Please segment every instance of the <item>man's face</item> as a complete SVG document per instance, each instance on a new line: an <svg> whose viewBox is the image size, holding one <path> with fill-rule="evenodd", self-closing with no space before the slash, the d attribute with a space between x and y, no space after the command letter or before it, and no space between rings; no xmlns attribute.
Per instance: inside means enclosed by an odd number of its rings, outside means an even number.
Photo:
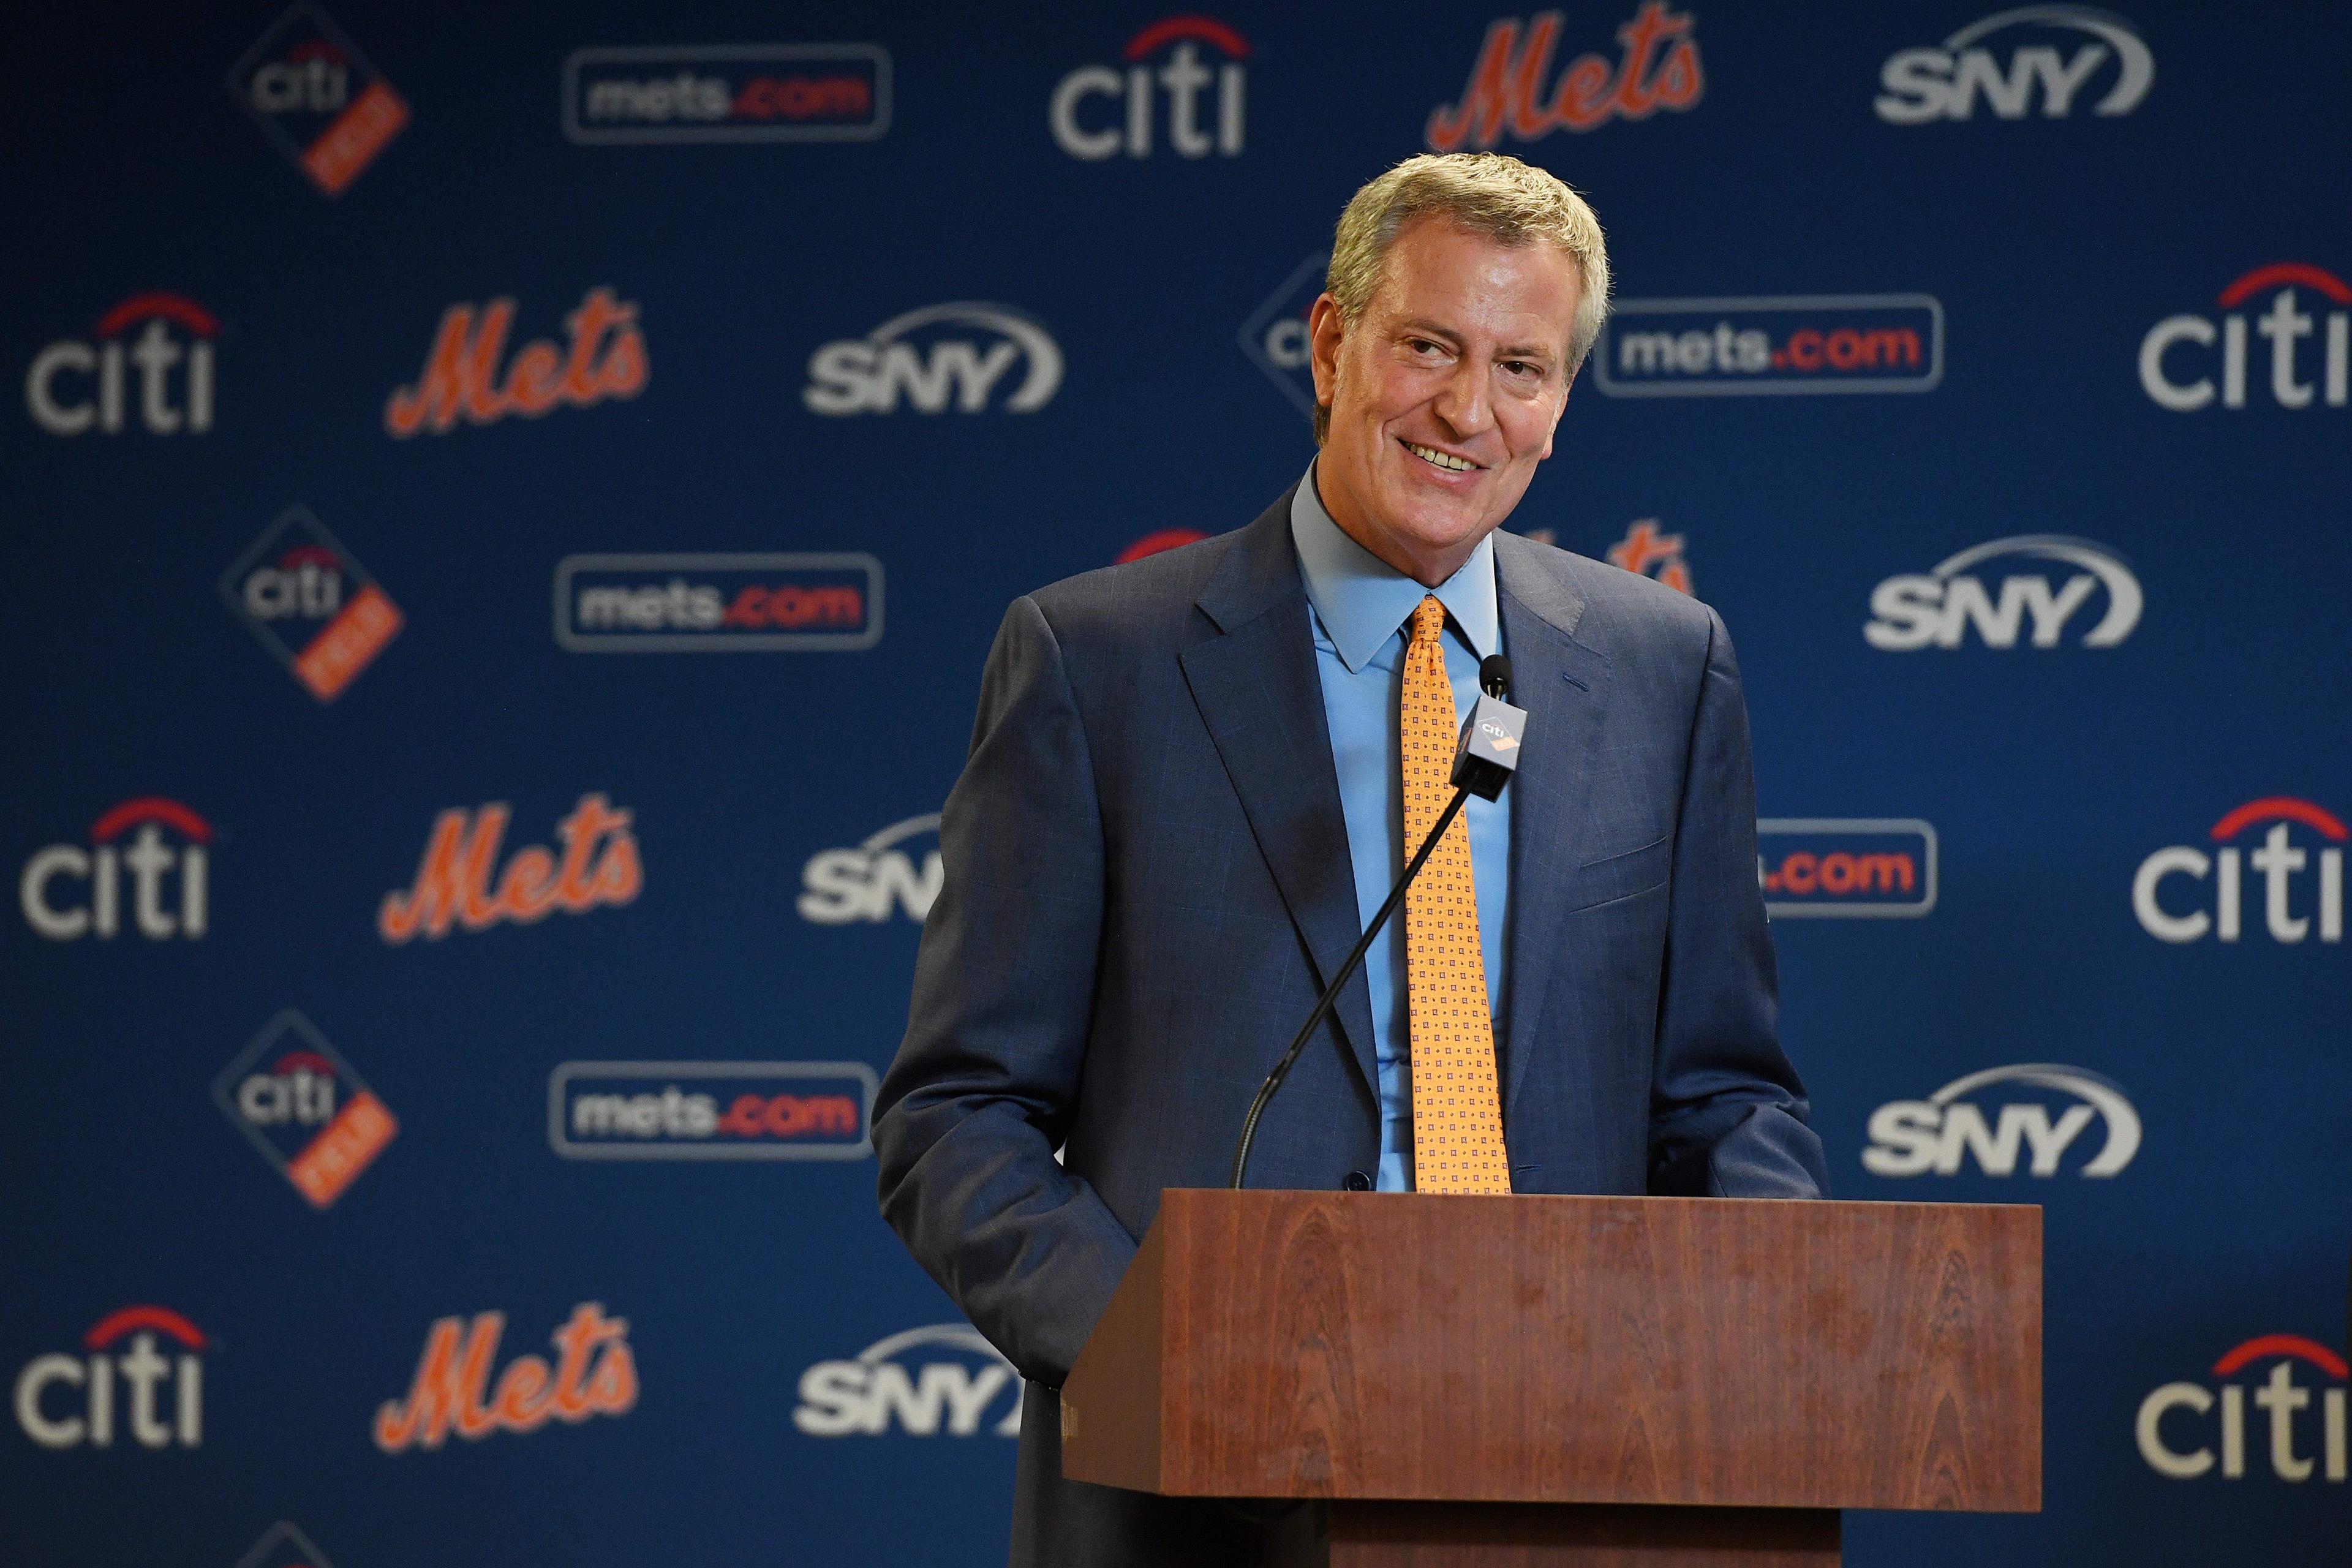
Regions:
<svg viewBox="0 0 2352 1568"><path fill-rule="evenodd" d="M1386 255L1383 281L1358 321L1343 323L1331 295L1320 296L1310 312L1311 363L1318 401L1328 404L1331 422L1317 467L1319 493L1336 522L1380 559L1429 586L1443 583L1515 508L1550 445L1568 395L1567 344L1581 287L1577 262L1557 245L1540 240L1512 247L1434 217L1414 220L1399 233Z"/></svg>

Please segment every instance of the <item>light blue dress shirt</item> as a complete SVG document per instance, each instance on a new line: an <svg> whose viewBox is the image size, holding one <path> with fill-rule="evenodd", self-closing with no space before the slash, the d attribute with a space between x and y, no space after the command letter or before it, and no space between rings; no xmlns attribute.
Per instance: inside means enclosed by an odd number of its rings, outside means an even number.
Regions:
<svg viewBox="0 0 2352 1568"><path fill-rule="evenodd" d="M1402 663L1412 615L1430 590L1390 567L1348 536L1330 518L1318 495L1312 464L1294 496L1290 521L1310 603L1318 671L1348 836L1361 923L1369 924L1404 868L1399 716L1402 689ZM1381 1106L1379 1191L1405 1191L1412 1188L1412 1123L1404 911L1402 905L1364 960L1373 1021ZM1480 659L1502 650L1492 537L1434 593L1448 611L1443 647L1459 725L1475 699ZM1496 803L1473 796L1465 805L1489 1005L1500 1040L1508 885L1510 791Z"/></svg>

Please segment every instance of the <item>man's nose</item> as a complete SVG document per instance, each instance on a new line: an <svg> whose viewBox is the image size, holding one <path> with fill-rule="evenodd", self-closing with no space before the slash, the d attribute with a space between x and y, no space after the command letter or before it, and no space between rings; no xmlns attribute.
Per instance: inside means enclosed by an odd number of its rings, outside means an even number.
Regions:
<svg viewBox="0 0 2352 1568"><path fill-rule="evenodd" d="M1455 436L1466 439L1481 434L1494 424L1485 364L1474 356L1465 354L1433 402L1433 410Z"/></svg>

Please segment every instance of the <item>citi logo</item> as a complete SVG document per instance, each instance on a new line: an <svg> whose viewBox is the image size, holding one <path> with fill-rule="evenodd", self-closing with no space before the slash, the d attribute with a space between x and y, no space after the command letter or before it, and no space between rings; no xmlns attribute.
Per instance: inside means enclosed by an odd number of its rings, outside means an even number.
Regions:
<svg viewBox="0 0 2352 1568"><path fill-rule="evenodd" d="M2141 1119L2118 1085L2083 1068L2053 1064L2023 1064L1986 1069L1950 1082L1925 1100L1901 1100L1880 1106L1868 1121L1870 1142L1862 1162L1870 1173L1891 1178L1958 1174L1970 1156L1987 1177L2014 1176L2022 1152L2031 1175L2054 1177L2065 1152L2095 1121L2105 1125L2105 1142L2077 1173L2087 1178L2113 1177L2129 1165L2141 1142ZM1972 1096L2002 1084L2073 1099L2053 1121L2048 1106L2037 1100L2001 1103L1990 1120Z"/></svg>
<svg viewBox="0 0 2352 1568"><path fill-rule="evenodd" d="M48 1353L33 1358L21 1371L15 1386L15 1410L20 1428L37 1444L49 1449L113 1446L119 1408L125 1403L129 1437L143 1448L197 1447L202 1440L204 1336L186 1318L163 1307L144 1305L126 1308L100 1319L83 1335L84 1354ZM158 1336L180 1349L171 1356L157 1352ZM129 1349L119 1355L110 1352L126 1338Z"/></svg>
<svg viewBox="0 0 2352 1568"><path fill-rule="evenodd" d="M218 588L226 605L319 701L332 702L380 654L404 626L404 615L364 568L308 507L297 504L286 508L223 574Z"/></svg>
<svg viewBox="0 0 2352 1568"><path fill-rule="evenodd" d="M995 405L1013 413L1034 413L1052 399L1063 376L1063 356L1057 344L1040 324L1009 307L982 302L953 302L918 309L890 319L863 339L826 343L812 355L803 402L812 412L826 416L897 413L902 397L922 414L979 413L990 408L1002 383L1006 390ZM1026 365L1017 383L1005 380L1016 365Z"/></svg>
<svg viewBox="0 0 2352 1568"><path fill-rule="evenodd" d="M2033 535L2000 539L1955 553L1925 574L1895 575L1877 584L1870 602L1873 617L1863 629L1871 647L1888 651L1916 651L1931 646L1950 650L1961 647L1972 626L1985 647L2006 650L2017 647L2021 631L2033 648L2057 647L2067 628L2096 592L2105 591L2105 611L2078 639L2084 648L2116 647L2129 636L2140 618L2145 600L2138 581L2120 559L2098 543L2061 536ZM1975 569L2010 556L2078 568L2060 584L2040 571L2006 574L1994 595Z"/></svg>
<svg viewBox="0 0 2352 1568"><path fill-rule="evenodd" d="M908 818L877 832L856 847L829 849L814 856L803 869L803 889L795 905L801 917L814 923L837 925L864 921L880 923L891 919L894 908L919 925L924 920L944 884L944 867L936 838L941 819L938 813Z"/></svg>
<svg viewBox="0 0 2352 1568"><path fill-rule="evenodd" d="M1564 21L1561 11L1542 12L1525 24L1509 17L1490 24L1459 102L1436 108L1425 125L1425 142L1434 153L1493 149L1507 132L1518 142L1535 141L1557 130L1585 132L1620 117L1636 121L1660 110L1686 110L1700 101L1705 84L1692 15L1675 13L1663 0L1644 0L1633 18L1615 30L1621 51L1615 62L1599 52L1580 56L1549 84L1552 57Z"/></svg>
<svg viewBox="0 0 2352 1568"><path fill-rule="evenodd" d="M817 1362L803 1373L793 1423L802 1433L819 1437L884 1435L894 1426L913 1436L972 1436L986 1427L997 1436L1017 1436L1020 1427L1020 1379L1010 1363L969 1324L954 1323L912 1329L877 1342L852 1359ZM929 1352L919 1363L908 1352Z"/></svg>
<svg viewBox="0 0 2352 1568"><path fill-rule="evenodd" d="M36 426L49 435L121 434L133 418L138 427L152 435L207 434L214 424L215 379L214 341L219 334L218 322L205 309L177 294L150 293L128 298L100 318L89 340L65 339L47 344L33 359L24 382L26 407ZM136 399L129 395L130 372L136 372Z"/></svg>
<svg viewBox="0 0 2352 1568"><path fill-rule="evenodd" d="M498 871L500 847L511 811L507 802L488 803L474 813L457 807L438 815L411 889L386 895L379 909L377 927L384 942L398 945L418 936L437 941L457 926L474 932L505 921L529 925L557 910L576 914L634 901L643 886L642 866L629 810L614 811L604 794L584 794L572 812L556 825L562 857L537 846L518 849Z"/></svg>
<svg viewBox="0 0 2352 1568"><path fill-rule="evenodd" d="M2254 331L2269 341L2269 398L2281 407L2298 410L2312 406L2315 395L2328 407L2344 407L2352 397L2352 288L2326 269L2306 263L2281 262L2255 268L2226 287L2218 297L2221 321L2197 314L2174 315L2157 323L2143 339L2137 365L2142 389L2160 406L2173 412L2195 412L2214 405L2233 410L2247 406L2249 315L2239 308L2269 291L2269 308L2252 319ZM2318 382L2304 377L2303 340L2321 337ZM2302 309L2297 287L2307 288L2336 307L2321 318Z"/></svg>
<svg viewBox="0 0 2352 1568"><path fill-rule="evenodd" d="M2231 1379L2250 1366L2270 1362L2268 1377L2252 1387L2252 1404L2267 1417L2267 1468L2279 1479L2300 1484L2320 1474L2326 1482L2341 1484L2347 1479L2347 1363L2344 1358L2310 1339L2290 1334L2269 1334L2248 1340L2224 1354L2211 1369L2215 1380ZM2161 1385L2146 1397L2137 1412L2134 1429L2140 1456L2157 1473L2175 1480L2194 1480L2218 1472L2223 1480L2243 1479L2247 1474L2247 1382L2221 1382L2219 1389L2184 1380ZM2337 1386L2312 1388L2295 1380L2298 1361ZM2306 1413L2315 1414L2318 1430L2314 1443Z"/></svg>
<svg viewBox="0 0 2352 1568"><path fill-rule="evenodd" d="M513 298L499 298L481 307L456 304L446 310L417 380L393 392L385 406L384 427L394 437L448 433L461 420L480 426L512 415L538 418L560 405L586 406L609 400L634 398L644 390L650 369L636 303L621 300L609 287L589 289L581 306L564 318L567 341L540 340L526 343L506 361L507 340L517 309Z"/></svg>
<svg viewBox="0 0 2352 1568"><path fill-rule="evenodd" d="M333 195L347 188L408 122L408 107L323 11L309 0L298 0L230 71L226 88L272 141L324 194Z"/></svg>
<svg viewBox="0 0 2352 1568"><path fill-rule="evenodd" d="M131 928L146 940L201 939L207 930L208 846L213 831L204 818L176 801L156 796L124 800L93 822L89 847L65 842L42 847L27 860L19 880L20 907L34 932L51 941L75 941L89 935L110 941L123 930L126 871Z"/></svg>
<svg viewBox="0 0 2352 1568"><path fill-rule="evenodd" d="M601 1302L580 1303L568 1321L551 1335L557 1356L519 1355L491 1383L491 1373L507 1319L500 1311L443 1318L433 1323L407 1398L382 1405L372 1426L374 1443L385 1453L439 1448L450 1434L472 1442L497 1432L529 1433L554 1419L575 1425L599 1415L621 1416L634 1408L639 1394L638 1375L626 1337L628 1320L605 1317Z"/></svg>
<svg viewBox="0 0 2352 1568"><path fill-rule="evenodd" d="M1179 157L1239 156L1244 146L1247 43L1233 27L1205 16L1183 15L1160 19L1134 35L1122 50L1123 68L1092 64L1070 72L1058 82L1049 102L1048 120L1054 139L1066 154L1097 163L1123 153L1137 160L1152 154L1160 97L1166 97L1166 143ZM1204 44L1212 52L1206 64L1201 49ZM1164 56L1156 71L1150 61Z"/></svg>
<svg viewBox="0 0 2352 1568"><path fill-rule="evenodd" d="M2321 942L2337 943L2343 941L2345 824L2332 814L2309 802L2290 796L2252 800L2223 816L2209 832L2210 840L2221 847L2210 852L2191 845L2162 847L2143 861L2133 880L2132 900L2135 915L2146 931L2167 943L2186 944L2211 936L2223 942L2240 942L2243 929L2242 858L2263 880L2263 928L2273 942L2295 945L2315 934ZM2297 914L2296 878L2313 868L2315 857L2316 895ZM2210 886L2191 895L2197 907L2166 890L2167 881L2177 877ZM2246 853L2228 841L2263 822L2270 825L2258 847ZM2294 842L2294 825L2316 834L2322 841L2314 851Z"/></svg>
<svg viewBox="0 0 2352 1568"><path fill-rule="evenodd" d="M1979 96L1994 117L2013 121L2037 112L2043 118L2068 118L2086 86L2112 61L2115 68L2090 110L2098 117L2129 114L2146 98L2155 72L2151 52L2130 22L2109 13L2074 5L2034 5L2001 12L1960 28L1937 47L1904 49L1887 58L1874 107L1882 121L1906 125L1973 119ZM2004 65L1992 42L1998 34L2012 44ZM2029 34L2044 41L2018 42Z"/></svg>
<svg viewBox="0 0 2352 1568"><path fill-rule="evenodd" d="M282 1011L226 1068L214 1084L215 1102L267 1160L316 1208L326 1209L369 1167L397 1133L399 1122L331 1045L299 1011Z"/></svg>

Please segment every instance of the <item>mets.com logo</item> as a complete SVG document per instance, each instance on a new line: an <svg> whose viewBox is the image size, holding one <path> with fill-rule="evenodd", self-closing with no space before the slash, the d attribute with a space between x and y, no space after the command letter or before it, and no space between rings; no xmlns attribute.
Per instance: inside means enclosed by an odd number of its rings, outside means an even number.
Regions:
<svg viewBox="0 0 2352 1568"><path fill-rule="evenodd" d="M1601 392L1610 396L1917 393L1937 387L1943 371L1944 320L1940 302L1925 293L1873 295L1669 299L1622 301L1613 307L1592 358Z"/></svg>
<svg viewBox="0 0 2352 1568"><path fill-rule="evenodd" d="M858 1160L871 1153L870 1118L878 1080L871 1067L859 1062L747 1062L573 1061L556 1067L549 1082L549 1139L555 1154L574 1160Z"/></svg>
<svg viewBox="0 0 2352 1568"><path fill-rule="evenodd" d="M802 1433L817 1437L885 1435L894 1427L912 1436L972 1436L986 1429L1002 1437L1018 1436L1021 1415L1021 1380L1010 1362L969 1323L950 1323L911 1329L878 1341L851 1359L817 1362L801 1377L793 1424Z"/></svg>
<svg viewBox="0 0 2352 1568"><path fill-rule="evenodd" d="M891 59L887 50L868 44L789 46L761 45L592 48L577 51L564 62L562 129L568 139L578 144L760 142L874 140L887 132L891 110Z"/></svg>
<svg viewBox="0 0 2352 1568"><path fill-rule="evenodd" d="M2082 1068L2056 1064L2016 1064L1974 1072L1946 1085L1923 1100L1897 1100L1878 1107L1868 1121L1870 1142L1861 1158L1869 1173L1885 1178L1957 1175L1971 1157L1987 1177L2014 1176L2022 1152L2032 1176L2054 1177L2067 1151L2095 1121L2105 1124L2105 1140L2077 1173L2084 1178L2114 1177L2130 1163L2143 1142L2141 1119L2120 1086ZM2005 1086L2010 1097L1988 1116L1979 1100L1995 1086ZM2053 1121L2051 1105L2035 1096L2053 1097L2061 1102Z"/></svg>
<svg viewBox="0 0 2352 1568"><path fill-rule="evenodd" d="M1773 917L1919 917L1932 911L1937 899L1937 837L1934 827L1923 819L1761 819L1758 820L1759 879L1769 914Z"/></svg>
<svg viewBox="0 0 2352 1568"><path fill-rule="evenodd" d="M877 645L883 632L883 569L877 558L862 552L824 553L667 553L572 555L560 562L554 577L554 637L560 646L572 652L721 652L866 649Z"/></svg>

